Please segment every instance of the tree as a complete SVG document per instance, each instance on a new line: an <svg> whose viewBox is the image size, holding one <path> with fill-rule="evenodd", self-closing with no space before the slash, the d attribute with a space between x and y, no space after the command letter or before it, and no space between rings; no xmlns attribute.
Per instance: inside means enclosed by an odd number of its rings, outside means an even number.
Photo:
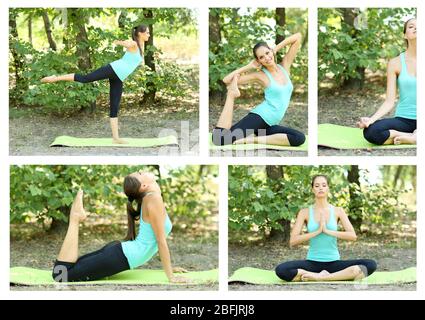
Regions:
<svg viewBox="0 0 425 320"><path fill-rule="evenodd" d="M287 245L288 245L290 234L290 223L291 221L287 219L282 218L275 221L281 226L281 230L275 229L270 230L270 238L274 240L278 240ZM279 182L283 179L284 173L282 166L266 166L266 170L268 179ZM280 189L285 187L285 184L278 183L276 184L272 183L271 190L277 193L281 190Z"/></svg>
<svg viewBox="0 0 425 320"><path fill-rule="evenodd" d="M50 20L48 14L47 9L41 9L42 11L42 16L44 24L46 34L50 48L54 51L58 50L57 49L57 46L53 38L52 33Z"/></svg>
<svg viewBox="0 0 425 320"><path fill-rule="evenodd" d="M154 15L153 9L143 8L143 15L147 22L148 22L148 26L150 31L150 37L146 45L145 60L145 64L149 67L152 72L156 71L153 46L154 40L154 31L153 27ZM142 104L146 104L150 105L155 103L156 89L156 85L152 80L148 80L146 84L145 93L143 97Z"/></svg>
<svg viewBox="0 0 425 320"><path fill-rule="evenodd" d="M355 22L358 17L359 13L358 9L354 8L343 8L339 10L341 10L343 15L343 21L347 29L346 33L349 34L352 38L353 43L355 43L357 38L358 32L355 26ZM365 78L365 67L361 66L357 66L355 70L357 76L355 77L349 75L345 78L343 83L343 87L347 89L353 89L357 90L363 87Z"/></svg>
<svg viewBox="0 0 425 320"><path fill-rule="evenodd" d="M283 41L285 38L284 32L286 24L286 13L285 8L276 8L275 16L276 24L276 28L275 26L276 32L276 38L275 43L276 45ZM278 61L282 60L281 59L282 54L278 52Z"/></svg>
<svg viewBox="0 0 425 320"><path fill-rule="evenodd" d="M356 231L359 232L361 231L361 226L363 222L362 210L362 206L361 199L359 199L359 192L361 192L360 181L359 167L356 165L351 165L347 175L347 179L349 183L349 209L350 219Z"/></svg>
<svg viewBox="0 0 425 320"><path fill-rule="evenodd" d="M221 36L220 14L220 10L214 8L210 8L209 13L209 41L210 47L209 45L210 54L217 55L220 49L220 45L222 41ZM216 84L212 89L210 86L210 91L209 95L212 100L217 102L221 104L224 98L225 87L221 79L217 79Z"/></svg>

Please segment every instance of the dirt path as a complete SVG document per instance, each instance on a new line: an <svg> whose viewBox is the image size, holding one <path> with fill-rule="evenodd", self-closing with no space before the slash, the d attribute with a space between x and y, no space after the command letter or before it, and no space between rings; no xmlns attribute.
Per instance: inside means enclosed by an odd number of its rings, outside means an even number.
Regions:
<svg viewBox="0 0 425 320"><path fill-rule="evenodd" d="M218 239L208 239L196 237L187 237L180 233L173 232L168 242L172 258L173 265L185 268L190 271L197 271L208 270L218 268ZM49 235L44 233L31 238L16 239L12 237L11 242L10 266L21 266L37 268L48 270L52 268L54 261L62 243L63 235ZM114 232L110 226L97 226L94 233L92 229L82 228L80 239L80 255L99 249L108 242L123 238L125 232ZM218 283L199 286L187 285L189 286L168 286L164 285L134 286L110 285L95 286L91 285L83 286L68 286L62 290L89 290L93 291L114 290L162 290L166 291L183 290L218 290ZM11 286L11 290L24 291L51 290L57 290L53 287L39 286ZM163 269L158 254L154 258L142 267L144 269Z"/></svg>
<svg viewBox="0 0 425 320"><path fill-rule="evenodd" d="M260 245L229 245L229 276L237 269L243 267L252 267L273 270L280 262L291 260L305 259L307 252L307 247L295 250L283 248L281 244L276 242L270 242ZM416 248L402 248L389 245L384 246L376 243L368 243L361 240L349 246L345 244L340 244L341 259L368 258L374 259L378 264L378 271L393 271L416 266ZM243 291L248 290L268 290L272 291L295 290L306 290L310 291L321 290L359 290L351 285L325 285L321 284L295 285L280 286L276 285L259 285L241 284L229 284L229 290ZM411 284L393 285L369 285L367 290L416 290L416 283Z"/></svg>
<svg viewBox="0 0 425 320"><path fill-rule="evenodd" d="M320 90L318 104L318 123L330 123L352 127L356 127L356 123L360 117L370 116L378 109L385 99L385 89L381 84L369 81L361 91L325 90L325 89ZM382 150L361 150L357 149L349 150L342 150L320 147L318 147L318 156L416 156L416 149ZM391 114L384 117L391 117L394 115Z"/></svg>
<svg viewBox="0 0 425 320"><path fill-rule="evenodd" d="M305 134L308 134L308 109L306 97L295 96L291 102L287 112L281 123L281 125L293 128L299 130ZM262 98L250 99L243 99L241 98L236 100L236 107L234 111L234 123L242 118L249 113L251 109L262 101ZM215 127L224 106L217 104L211 104L209 112L209 133ZM266 150L266 156L280 157L308 156L307 152L303 151L286 151ZM265 156L264 150L258 151L260 152L249 151L244 154L244 152L234 152L231 154L227 151L218 152L213 150L213 156Z"/></svg>

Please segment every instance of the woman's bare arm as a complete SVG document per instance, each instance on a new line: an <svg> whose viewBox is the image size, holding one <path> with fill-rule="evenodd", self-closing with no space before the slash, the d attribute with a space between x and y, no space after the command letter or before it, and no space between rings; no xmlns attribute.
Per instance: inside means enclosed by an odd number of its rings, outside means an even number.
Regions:
<svg viewBox="0 0 425 320"><path fill-rule="evenodd" d="M390 112L394 107L396 99L397 91L397 73L398 65L397 58L391 60L388 64L387 69L387 79L386 98L384 102L375 113L372 117L362 117L358 123L359 128L366 128Z"/></svg>
<svg viewBox="0 0 425 320"><path fill-rule="evenodd" d="M137 47L137 42L133 40L116 40L113 42L115 45L119 45L125 47L127 50L134 51L132 50L136 51Z"/></svg>
<svg viewBox="0 0 425 320"><path fill-rule="evenodd" d="M292 64L295 59L298 52L301 46L302 41L302 37L301 33L297 33L288 37L278 44L276 46L273 50L275 54L282 49L287 46L291 46L287 52L283 58L281 65L289 72Z"/></svg>
<svg viewBox="0 0 425 320"><path fill-rule="evenodd" d="M321 226L317 231L310 233L304 234L300 234L302 233L302 229L304 225L307 220L308 214L308 209L303 209L298 213L297 218L294 226L292 229L290 237L290 247L296 246L301 244L315 237L321 233L322 231Z"/></svg>
<svg viewBox="0 0 425 320"><path fill-rule="evenodd" d="M341 208L335 208L336 210L337 219L339 219L344 229L344 231L332 231L327 229L326 227L326 223L323 223L323 231L324 233L342 240L355 241L357 240L357 236L353 227L347 215L343 209Z"/></svg>

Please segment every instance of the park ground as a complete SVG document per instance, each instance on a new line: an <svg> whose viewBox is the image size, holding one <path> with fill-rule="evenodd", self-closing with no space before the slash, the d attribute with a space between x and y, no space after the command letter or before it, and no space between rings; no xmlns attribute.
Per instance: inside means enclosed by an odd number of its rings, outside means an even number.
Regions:
<svg viewBox="0 0 425 320"><path fill-rule="evenodd" d="M308 135L308 114L307 93L301 94L294 94L284 118L281 123L281 125L296 129ZM235 123L245 116L257 105L263 101L263 98L259 96L254 98L244 96L242 91L242 96L235 101L234 118L233 123ZM218 120L223 108L224 104L220 104L214 101L211 101L209 111L209 131L211 132ZM302 156L307 156L307 151L285 151L267 150L267 156L283 157ZM256 156L255 152L249 150L249 156ZM220 155L228 155L229 151L222 151ZM235 151L233 155L241 155ZM216 155L216 151L214 151L214 155ZM263 151L260 152L264 155Z"/></svg>
<svg viewBox="0 0 425 320"><path fill-rule="evenodd" d="M357 127L356 124L360 117L370 116L374 114L385 100L385 76L379 74L368 74L363 89L359 90L346 90L333 88L329 83L325 83L319 90L318 105L318 123L328 123L342 125L350 127ZM318 156L416 156L416 149L380 150L361 150L357 149L349 150L340 150L322 147L318 147ZM385 117L390 117L393 115L388 115Z"/></svg>
<svg viewBox="0 0 425 320"><path fill-rule="evenodd" d="M10 267L20 266L51 270L64 238L64 232L57 233L47 233L40 228L32 225L11 225ZM190 232L174 230L168 240L173 266L182 267L189 271L202 271L218 268L218 237L215 228L210 228L200 233L196 231ZM95 223L92 217L92 221L87 221L80 229L80 256L98 249L111 241L123 239L126 233L124 221L112 224L110 219L106 218L101 219L97 218ZM120 290L137 290L142 291L157 290L168 291L181 290L212 291L218 290L218 283L213 284L168 286L164 285L143 285L139 286L109 285L95 286L91 285L83 286L67 286L60 290L82 290L97 291ZM33 291L58 290L51 286L14 286L10 290L17 291ZM158 254L150 261L140 268L146 269L163 269Z"/></svg>
<svg viewBox="0 0 425 320"><path fill-rule="evenodd" d="M64 135L82 137L111 138L111 132L109 124L109 103L107 95L98 99L95 112L77 112L65 115L49 114L41 107L35 107L9 106L9 153L14 156L33 155L56 155L60 156L77 155L133 155L155 156L159 154L164 155L197 155L199 151L198 140L199 116L198 69L197 65L186 66L190 73L188 85L188 94L181 98L163 97L158 93L158 101L155 105L147 106L139 106L139 103L124 93L119 114L120 134L122 138L128 137L135 138L153 138L160 137L159 133L166 129L166 135L176 135L179 141L180 148L175 146L147 148L99 147L82 147L78 148L60 147L49 147L56 137Z"/></svg>
<svg viewBox="0 0 425 320"><path fill-rule="evenodd" d="M378 271L395 271L410 267L416 266L416 239L413 235L403 240L397 239L388 239L384 241L380 238L360 236L356 243L345 243L341 242L339 246L342 259L368 258L373 259L378 263ZM307 246L299 247L295 249L289 249L280 242L276 241L260 241L250 244L233 243L229 245L229 276L237 269L243 267L252 267L270 270L274 270L277 265L285 261L305 259L307 252ZM359 290L352 285L340 284L313 284L315 283L296 285L256 285L236 283L229 285L229 290L241 291L254 290L282 291L295 290L304 290L308 291L325 290ZM395 291L399 290L408 291L412 291L416 290L416 283L407 283L409 284L385 285L369 285L365 290L388 291Z"/></svg>

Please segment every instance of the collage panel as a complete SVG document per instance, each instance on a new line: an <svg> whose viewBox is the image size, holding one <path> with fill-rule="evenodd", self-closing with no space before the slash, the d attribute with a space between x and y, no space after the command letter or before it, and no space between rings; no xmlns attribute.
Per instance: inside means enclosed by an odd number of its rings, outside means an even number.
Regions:
<svg viewBox="0 0 425 320"><path fill-rule="evenodd" d="M218 291L218 165L130 165L15 165L10 167L10 291L80 290L101 291L121 290Z"/></svg>
<svg viewBox="0 0 425 320"><path fill-rule="evenodd" d="M268 291L304 290L309 291L333 290L354 291L416 291L416 200L417 176L416 165L371 165L265 166L235 165L229 167L228 196L229 262L229 291L259 290Z"/></svg>
<svg viewBox="0 0 425 320"><path fill-rule="evenodd" d="M417 95L416 90L416 8L318 8L318 15L318 124L318 152L320 156L416 156L416 123L417 119L416 106Z"/></svg>
<svg viewBox="0 0 425 320"><path fill-rule="evenodd" d="M266 157L307 156L308 110L308 10L304 8L209 8L209 146L211 156L261 156Z"/></svg>
<svg viewBox="0 0 425 320"><path fill-rule="evenodd" d="M94 156L139 155L150 156L173 155L199 155L199 10L192 8L9 8L10 33L9 38L9 129L10 139L9 154L14 156L49 155L89 155Z"/></svg>

